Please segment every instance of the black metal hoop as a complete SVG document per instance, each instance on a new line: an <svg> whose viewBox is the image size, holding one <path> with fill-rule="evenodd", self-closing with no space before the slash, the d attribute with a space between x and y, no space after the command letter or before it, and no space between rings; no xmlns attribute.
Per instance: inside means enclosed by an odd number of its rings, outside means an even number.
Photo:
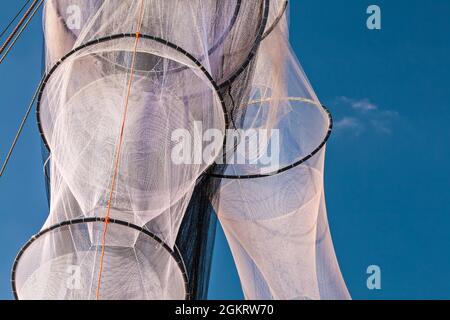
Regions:
<svg viewBox="0 0 450 320"><path fill-rule="evenodd" d="M287 9L289 0L286 0L283 4L279 13L276 18L272 24L265 32L262 37L261 41L262 41L269 36L272 31L274 30L281 20L285 13Z"/></svg>
<svg viewBox="0 0 450 320"><path fill-rule="evenodd" d="M207 70L203 66L198 59L188 52L175 44L158 37L145 34L140 35L141 38L152 40L167 46L181 53L197 65L213 86L220 100L224 114L225 120L225 127L228 128L230 124L230 120L221 91L225 87L231 84L246 68L254 57L261 42L275 27L278 23L281 17L277 18L274 24L266 31L270 7L270 0L264 0L264 11L259 30L251 51L245 62L229 79L218 85ZM47 150L51 153L51 149L45 136L40 118L40 109L43 92L50 78L60 65L72 55L77 52L83 49L97 44L122 38L135 38L137 35L133 33L128 33L124 34L117 34L92 40L73 49L62 57L50 70L41 80L39 86L39 92L37 102L36 113L38 128L43 142ZM240 11L242 0L239 0L236 7L235 14L229 28L229 32L234 27L237 16L236 13ZM282 14L286 11L287 1L286 1ZM227 143L224 139L224 145Z"/></svg>
<svg viewBox="0 0 450 320"><path fill-rule="evenodd" d="M59 223L41 231L30 239L20 250L14 262L11 275L11 281L12 289L15 299L19 301L15 280L16 270L22 256L28 247L38 239L44 235L54 230L67 226L71 226L79 224L84 224L98 222L106 223L106 218L96 217L89 218L83 218L70 220ZM180 253L175 245L175 250L173 250L162 240L157 236L143 227L140 227L134 224L120 220L110 218L112 219L108 219L108 223L124 226L140 232L151 238L163 247L172 257L176 262L182 274L185 286L185 299L190 300L188 283L189 285L189 281L185 265Z"/></svg>
<svg viewBox="0 0 450 320"><path fill-rule="evenodd" d="M331 135L333 127L333 119L331 113L326 106L322 105L320 106L326 114L329 120L329 125L327 131L324 138L320 144L308 155L290 165L284 167L280 169L270 173L264 174L240 175L226 175L216 174L209 172L207 175L214 178L233 179L251 179L268 177L276 175L298 166L304 163L310 159L320 151L325 145L329 139Z"/></svg>
<svg viewBox="0 0 450 320"><path fill-rule="evenodd" d="M267 25L270 8L270 0L265 0L264 5L263 11L263 15L258 33L249 55L246 60L236 72L232 74L229 78L220 84L219 83L219 88L221 89L225 88L231 84L232 84L235 79L246 69L256 55L257 51L262 40Z"/></svg>
<svg viewBox="0 0 450 320"><path fill-rule="evenodd" d="M61 64L74 54L79 51L88 47L94 46L98 44L123 38L135 38L138 36L134 33L130 33L126 34L118 34L97 39L88 42L72 50L62 57L41 80L37 102L36 113L38 127L42 140L48 151L51 151L50 147L45 135L40 118L40 112L42 97L46 86L51 77ZM172 43L160 38L144 34L142 34L138 37L154 41L167 46L179 52L184 55L198 67L210 82L219 98L224 116L225 128L228 128L229 124L229 118L224 101L223 97L216 82L209 73L199 61L184 49Z"/></svg>

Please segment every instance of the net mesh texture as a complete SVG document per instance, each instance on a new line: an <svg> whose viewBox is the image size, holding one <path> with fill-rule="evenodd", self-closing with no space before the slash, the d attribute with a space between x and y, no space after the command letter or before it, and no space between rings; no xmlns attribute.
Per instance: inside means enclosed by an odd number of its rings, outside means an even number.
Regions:
<svg viewBox="0 0 450 320"><path fill-rule="evenodd" d="M287 1L281 0L47 0L44 7L45 72L38 101L38 122L45 148L45 167L51 211L40 233L27 243L16 260L13 272L14 294L20 299L206 299L216 221L220 221L232 251L246 299L350 299L339 269L328 226L323 184L325 144L331 132L332 119L315 94L289 44ZM211 150L198 161L174 163L173 154L180 142L172 138L177 129L199 138L209 129L224 137L213 144L203 138L186 155L194 155L197 149Z"/></svg>

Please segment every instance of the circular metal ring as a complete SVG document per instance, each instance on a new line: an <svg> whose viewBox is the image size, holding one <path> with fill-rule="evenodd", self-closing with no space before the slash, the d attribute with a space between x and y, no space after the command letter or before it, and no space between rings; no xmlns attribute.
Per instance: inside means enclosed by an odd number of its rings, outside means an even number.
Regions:
<svg viewBox="0 0 450 320"><path fill-rule="evenodd" d="M99 222L106 223L106 218L96 217L91 217L89 218L84 218L69 220L52 226L41 231L30 239L22 248L15 259L12 270L11 277L11 281L12 289L15 299L19 301L15 280L16 270L22 256L28 247L29 248L37 239L50 232L66 226L71 226L79 224L83 224ZM176 247L173 251L166 243L153 233L144 228L125 221L111 218L112 219L108 219L108 223L119 225L133 229L142 233L151 238L159 244L170 254L177 264L182 274L185 286L185 299L188 300L190 299L188 286L189 282L185 265L180 253Z"/></svg>
<svg viewBox="0 0 450 320"><path fill-rule="evenodd" d="M127 34L118 34L97 39L88 42L72 50L60 59L43 78L39 86L39 91L36 110L37 122L39 130L42 140L48 151L51 151L49 144L45 136L40 118L40 110L43 93L46 86L51 77L61 64L77 52L88 47L114 40L124 38L135 38L138 36L134 33ZM221 103L225 125L225 130L229 125L229 118L223 98L218 86L212 77L199 61L188 52L174 44L163 39L148 35L142 34L138 37L154 41L167 46L183 54L197 66L211 83Z"/></svg>
<svg viewBox="0 0 450 320"><path fill-rule="evenodd" d="M295 162L291 164L273 172L262 174L240 175L233 175L217 174L210 172L207 173L208 176L216 178L231 179L251 179L268 177L282 173L288 170L298 166L304 163L310 159L320 151L325 145L329 139L331 135L333 127L333 119L331 113L327 108L327 107L321 104L318 104L311 100L303 98L287 97L286 100L293 101L299 101L307 103L314 105L323 109L329 119L329 123L327 131L322 141L310 154ZM266 102L273 99L264 99L262 100L258 100L250 101L246 106L259 103Z"/></svg>

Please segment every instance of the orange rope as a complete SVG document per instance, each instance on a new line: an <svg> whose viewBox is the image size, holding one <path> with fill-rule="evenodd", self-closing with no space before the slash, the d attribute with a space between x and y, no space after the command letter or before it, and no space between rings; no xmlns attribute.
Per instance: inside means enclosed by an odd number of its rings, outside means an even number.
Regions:
<svg viewBox="0 0 450 320"><path fill-rule="evenodd" d="M132 85L134 74L136 61L137 51L143 19L144 9L144 1L140 0L140 9L138 19L138 30L136 33L136 38L133 53L132 62L129 81L127 94L125 100L124 109L124 113L122 121L120 134L119 141L115 154L115 164L114 169L106 212L104 224L104 228L102 238L101 250L100 265L97 287L96 296L96 300L99 300L100 294L101 281L102 277L104 260L105 250L106 236L108 228L110 221L110 216L111 204L116 183L118 172L120 159L120 155L123 142L124 131L129 104L129 100L131 93Z"/></svg>

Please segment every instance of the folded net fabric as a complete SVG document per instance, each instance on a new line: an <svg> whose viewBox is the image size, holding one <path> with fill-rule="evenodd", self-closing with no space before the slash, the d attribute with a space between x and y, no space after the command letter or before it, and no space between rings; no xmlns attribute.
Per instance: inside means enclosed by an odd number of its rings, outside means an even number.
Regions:
<svg viewBox="0 0 450 320"><path fill-rule="evenodd" d="M46 75L42 83L38 103L38 121L45 146L50 155L46 162L51 211L40 233L31 239L19 253L13 269L13 286L16 297L22 299L200 299L206 297L215 227L214 210L224 228L236 262L246 297L252 299L347 298L348 294L340 273L328 228L323 189L324 146L331 130L331 117L316 97L289 45L287 22L287 0L48 0L44 9L45 59ZM179 140L172 137L180 129L191 137L201 137L210 129L223 136L206 155L202 152L200 161L174 161ZM200 139L185 155L194 157L199 150L211 148L209 141ZM257 150L244 147L260 132ZM244 163L235 162L240 158L248 160Z"/></svg>
<svg viewBox="0 0 450 320"><path fill-rule="evenodd" d="M289 44L287 19L285 15L262 42L257 58L255 74L252 84L249 102L240 107L241 133L228 140L226 151L226 163L216 166L215 176L219 186L213 202L233 254L246 299L350 299L336 259L328 225L324 193L324 170L325 144L331 132L332 120L328 111L322 106L307 79Z"/></svg>
<svg viewBox="0 0 450 320"><path fill-rule="evenodd" d="M45 54L47 75L42 85L38 105L38 119L44 142L51 153L49 164L50 214L39 236L29 242L19 256L14 267L13 282L17 298L50 299L119 299L188 298L186 271L175 243L186 211L198 180L216 159L223 143L218 141L217 151L200 163L174 164L171 157L176 142L172 138L173 131L183 129L192 136L200 136L204 130L215 129L224 134L228 124L228 115L218 84L237 74L258 45L267 0L194 1L174 0L97 1L91 0L75 1L51 0L46 2L44 13ZM159 283L138 294L131 284L129 289L114 293L113 287L127 280L144 285ZM81 288L68 287L66 280L72 276L71 268L77 268Z"/></svg>
<svg viewBox="0 0 450 320"><path fill-rule="evenodd" d="M269 0L229 0L225 1L217 0L145 0L145 11L140 33L163 39L185 50L201 63L211 74L216 82L220 85L238 72L257 46L266 23L265 17L268 13ZM136 17L139 9L138 0L50 0L46 1L44 26L47 39L51 39L51 43L47 42L46 60L47 66L51 67L62 57L76 47L89 41L118 34L136 32Z"/></svg>

